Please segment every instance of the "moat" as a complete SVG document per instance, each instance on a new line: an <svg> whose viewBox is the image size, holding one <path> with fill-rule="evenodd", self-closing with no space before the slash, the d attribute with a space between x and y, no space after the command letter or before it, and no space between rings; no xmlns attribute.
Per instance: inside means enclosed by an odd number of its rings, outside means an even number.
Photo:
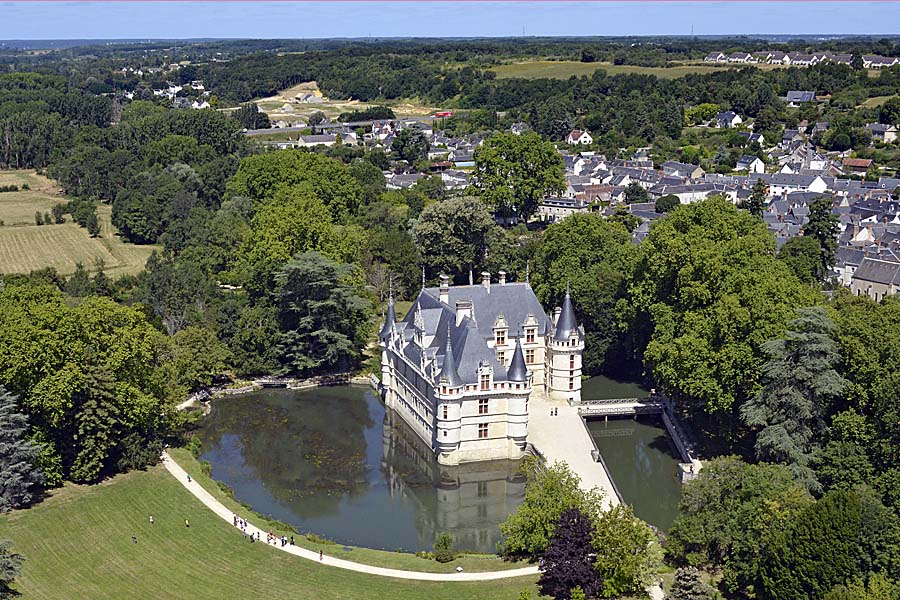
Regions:
<svg viewBox="0 0 900 600"><path fill-rule="evenodd" d="M203 443L201 459L212 464L212 477L232 487L236 498L264 514L342 544L393 550L429 550L436 535L444 530L452 534L459 549L494 553L501 538L499 526L523 500L525 480L516 461L496 461L451 467L438 465L428 447L391 410L386 410L375 392L363 385L297 390L273 389L216 400L199 434ZM595 421L588 425L626 502L634 504L637 515L660 528L669 527L680 493L674 459L664 430L652 421ZM596 378L585 383L591 394L620 394L630 386Z"/></svg>

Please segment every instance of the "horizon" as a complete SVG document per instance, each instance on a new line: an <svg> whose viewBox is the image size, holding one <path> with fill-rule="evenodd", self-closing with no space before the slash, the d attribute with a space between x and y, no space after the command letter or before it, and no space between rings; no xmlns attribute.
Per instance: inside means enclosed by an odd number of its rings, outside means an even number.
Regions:
<svg viewBox="0 0 900 600"><path fill-rule="evenodd" d="M734 2L712 2L700 0L567 2L449 1L440 0L431 2L343 0L332 2L237 1L217 2L129 2L5 2L0 5L4 18L0 24L0 39L7 42L94 41L148 42L205 40L210 41L286 39L303 40L434 39L684 37L746 37L789 36L795 39L851 37L897 37L897 32L871 32L872 23L900 23L900 3L829 1L772 2L765 0L738 0ZM794 33L800 23L808 33ZM835 31L835 23L840 23L843 31Z"/></svg>

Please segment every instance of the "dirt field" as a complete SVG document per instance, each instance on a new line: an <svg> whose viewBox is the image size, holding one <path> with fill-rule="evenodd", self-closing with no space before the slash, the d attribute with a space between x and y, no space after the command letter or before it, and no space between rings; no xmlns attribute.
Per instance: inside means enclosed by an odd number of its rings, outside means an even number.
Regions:
<svg viewBox="0 0 900 600"><path fill-rule="evenodd" d="M70 216L66 216L67 223L36 226L34 217L35 211L48 212L53 205L65 201L52 181L31 171L1 171L0 185L21 185L26 182L32 190L0 193L0 219L4 224L0 229L0 273L24 273L46 267L56 268L61 274L71 274L79 261L90 271L96 270L96 266L101 260L107 274L112 277L139 272L156 246L139 246L122 242L111 223L111 207L107 205L98 206L98 214L101 224L101 235L97 238L91 238L85 229L72 222Z"/></svg>
<svg viewBox="0 0 900 600"><path fill-rule="evenodd" d="M259 108L268 115L273 122L282 120L290 125L303 124L311 114L317 111L323 112L329 119L333 119L342 113L357 110L363 110L373 104L350 100L332 100L324 98L315 81L300 84L282 91L271 97L260 99L255 101ZM414 99L399 101L392 101L384 103L392 108L398 117L408 117L429 115L438 110L438 107L425 106ZM311 93L323 99L322 103L294 103L296 96ZM290 105L290 109L285 109L286 104Z"/></svg>

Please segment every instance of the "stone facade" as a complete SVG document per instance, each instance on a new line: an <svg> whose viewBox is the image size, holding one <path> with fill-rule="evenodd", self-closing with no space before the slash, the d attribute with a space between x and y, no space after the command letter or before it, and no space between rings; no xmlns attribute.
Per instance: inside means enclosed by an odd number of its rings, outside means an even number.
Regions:
<svg viewBox="0 0 900 600"><path fill-rule="evenodd" d="M502 270L498 283L492 284L489 273L482 273L481 285L450 286L448 278L442 276L439 288L423 288L406 317L398 323L391 300L379 338L382 354L381 392L387 406L397 412L418 436L431 446L440 464L450 465L477 461L520 458L524 452L528 430L528 401L533 392L575 402L580 401L582 352L584 348L584 331L577 324L569 294L551 319L544 311L528 283L508 283Z"/></svg>

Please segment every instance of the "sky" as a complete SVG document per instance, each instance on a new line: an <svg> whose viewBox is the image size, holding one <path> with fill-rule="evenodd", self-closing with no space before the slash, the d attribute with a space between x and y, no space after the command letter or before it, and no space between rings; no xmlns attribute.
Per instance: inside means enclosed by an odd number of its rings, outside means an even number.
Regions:
<svg viewBox="0 0 900 600"><path fill-rule="evenodd" d="M411 2L224 2L218 1L130 2L0 2L0 39L21 39L274 38L394 37L481 37L532 36L647 35L781 34L900 34L900 2L797 2L733 1L707 2L478 2L429 1Z"/></svg>

